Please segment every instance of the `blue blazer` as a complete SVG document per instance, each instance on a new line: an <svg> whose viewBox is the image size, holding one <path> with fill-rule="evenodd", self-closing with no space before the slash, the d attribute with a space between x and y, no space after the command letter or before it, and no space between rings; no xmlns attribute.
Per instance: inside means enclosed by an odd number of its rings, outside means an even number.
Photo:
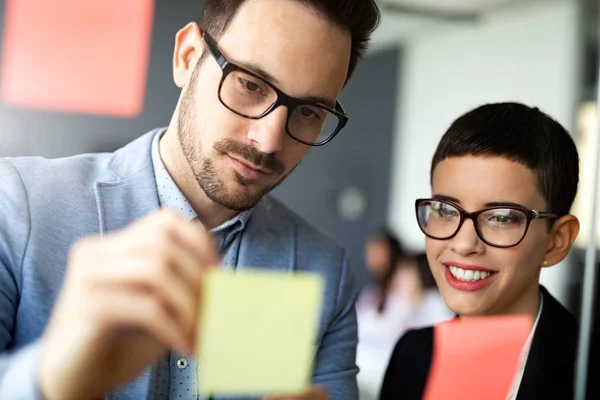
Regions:
<svg viewBox="0 0 600 400"><path fill-rule="evenodd" d="M50 316L62 283L69 249L76 240L89 235L100 235L121 228L158 209L159 205L151 157L151 142L156 129L113 153L87 154L52 160L37 157L0 159L0 399L39 398L35 381L39 349L39 340ZM346 252L337 244L270 196L265 196L256 206L242 235L238 259L238 266L255 266L266 269L316 271L325 278L326 291L318 335L318 343L313 382L327 387L333 400L357 400L355 353L357 341L356 317L354 308L355 290ZM113 400L153 398L153 368L148 368L134 380L107 397Z"/></svg>

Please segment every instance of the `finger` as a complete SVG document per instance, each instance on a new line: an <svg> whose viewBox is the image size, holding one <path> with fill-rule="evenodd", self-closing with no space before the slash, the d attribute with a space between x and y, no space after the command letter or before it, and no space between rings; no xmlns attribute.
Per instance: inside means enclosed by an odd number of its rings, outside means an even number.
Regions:
<svg viewBox="0 0 600 400"><path fill-rule="evenodd" d="M157 223L173 240L182 245L204 265L208 266L220 263L220 258L212 237L209 232L197 223L188 221L183 218L174 212L169 210L161 210L157 216Z"/></svg>
<svg viewBox="0 0 600 400"><path fill-rule="evenodd" d="M186 285L192 297L193 303L189 309L189 314L186 318L190 318L189 334L192 336L194 343L196 338L196 331L198 324L199 309L202 301L202 278L208 265L200 263L190 252L178 245L172 243L167 245L169 248L166 256L170 261L170 265L183 285Z"/></svg>
<svg viewBox="0 0 600 400"><path fill-rule="evenodd" d="M207 263L215 263L214 249L210 249L212 245L210 241L206 244L207 238L198 241L197 245L193 246L188 239L192 234L187 233L193 225L172 211L163 210L135 223L129 228L122 231L110 238L110 246L113 254L135 254L143 257L150 256L164 259L174 266L177 272L181 274L183 281L190 285L195 292L202 276L202 271ZM208 253L198 249L202 247L204 242L204 246L209 248ZM191 229L192 233L198 233L195 229Z"/></svg>
<svg viewBox="0 0 600 400"><path fill-rule="evenodd" d="M132 328L141 330L168 348L174 348L188 352L193 351L191 344L186 336L179 327L173 316L156 297L144 292L131 292L113 291L103 296L101 302L96 308L96 312L105 331L112 332L125 328Z"/></svg>
<svg viewBox="0 0 600 400"><path fill-rule="evenodd" d="M212 236L207 230L196 222L187 222L180 226L179 229L174 232L179 242L186 246L187 249L194 254L208 266L212 266L220 263L221 257L218 251Z"/></svg>
<svg viewBox="0 0 600 400"><path fill-rule="evenodd" d="M212 255L200 257L198 249L203 245L199 242L196 249L192 249L190 244L181 239L184 236L188 237L185 233L179 232L172 232L170 237L165 238L164 248L165 255L170 261L186 284L190 285L195 292L199 292L199 286L206 268L219 263Z"/></svg>
<svg viewBox="0 0 600 400"><path fill-rule="evenodd" d="M115 291L123 293L146 293L156 298L162 305L164 310L172 315L179 329L189 338L194 336L197 317L198 297L198 292L191 289L174 271L172 267L157 259L138 258L132 259L119 260L96 271L91 278L94 286L105 291Z"/></svg>

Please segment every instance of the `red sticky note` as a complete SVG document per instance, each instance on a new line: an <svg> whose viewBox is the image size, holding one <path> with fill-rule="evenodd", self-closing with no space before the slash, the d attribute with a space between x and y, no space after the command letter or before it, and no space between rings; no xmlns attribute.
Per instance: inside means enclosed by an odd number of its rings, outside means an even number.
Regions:
<svg viewBox="0 0 600 400"><path fill-rule="evenodd" d="M460 318L437 325L434 329L434 349L432 362L424 397L427 400L451 400L455 399L466 400L505 400L512 387L514 378L519 367L521 354L532 327L531 317L525 316L490 316L480 317Z"/></svg>
<svg viewBox="0 0 600 400"><path fill-rule="evenodd" d="M0 93L4 102L11 106L59 111L127 117L135 117L142 111L145 92L154 8L154 0L7 0L5 12L5 29L3 35L3 59Z"/></svg>

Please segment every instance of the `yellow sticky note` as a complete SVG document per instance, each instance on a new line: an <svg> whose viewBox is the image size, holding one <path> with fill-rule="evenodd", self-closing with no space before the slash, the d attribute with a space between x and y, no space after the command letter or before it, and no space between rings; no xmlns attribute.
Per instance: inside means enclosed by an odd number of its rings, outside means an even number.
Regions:
<svg viewBox="0 0 600 400"><path fill-rule="evenodd" d="M324 286L322 277L314 273L286 273L269 270L247 269L234 273L215 268L206 277L202 303L197 354L198 360L198 393L205 395L228 396L263 396L273 394L297 394L307 389L310 385Z"/></svg>

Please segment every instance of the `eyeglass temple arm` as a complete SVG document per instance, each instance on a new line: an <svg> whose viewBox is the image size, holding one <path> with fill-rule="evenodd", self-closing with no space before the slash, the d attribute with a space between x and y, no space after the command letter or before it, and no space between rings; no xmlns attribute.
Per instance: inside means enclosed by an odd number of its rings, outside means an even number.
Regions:
<svg viewBox="0 0 600 400"><path fill-rule="evenodd" d="M536 210L532 210L532 211L534 215L533 219L553 218L557 218L558 216L557 214L545 212L541 212Z"/></svg>

